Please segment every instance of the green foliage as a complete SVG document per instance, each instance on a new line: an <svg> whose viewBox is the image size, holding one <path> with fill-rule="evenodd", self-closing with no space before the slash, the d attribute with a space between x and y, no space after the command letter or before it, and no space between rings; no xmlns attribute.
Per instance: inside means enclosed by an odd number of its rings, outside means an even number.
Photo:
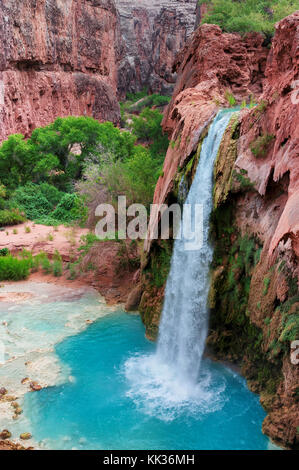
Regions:
<svg viewBox="0 0 299 470"><path fill-rule="evenodd" d="M172 252L172 243L164 241L165 242L161 242L160 246L156 246L154 251L151 257L151 261L150 266L146 269L146 274L149 279L151 284L156 287L159 288L163 287L166 283L170 269L171 264Z"/></svg>
<svg viewBox="0 0 299 470"><path fill-rule="evenodd" d="M53 273L55 277L59 277L62 276L62 262L60 260L56 259L53 263Z"/></svg>
<svg viewBox="0 0 299 470"><path fill-rule="evenodd" d="M75 117L71 116L66 118L59 118L53 123L45 127L35 129L28 141L20 134L10 136L0 147L0 184L12 190L29 182L41 183L45 181L52 182L61 189L68 190L72 180L80 177L84 160L91 154L97 155L99 149L113 152L116 159L125 159L132 154L136 137L129 132L122 132L110 122L100 123L96 120L89 117Z"/></svg>
<svg viewBox="0 0 299 470"><path fill-rule="evenodd" d="M6 256L0 258L0 281L17 281L25 279L29 276L30 264L29 260L25 259L19 259L10 255Z"/></svg>
<svg viewBox="0 0 299 470"><path fill-rule="evenodd" d="M31 183L27 183L27 184L16 189L12 196L10 204L11 206L18 207L23 210L29 220L36 220L51 213L57 200L63 195L54 187L47 184L42 185L38 185Z"/></svg>
<svg viewBox="0 0 299 470"><path fill-rule="evenodd" d="M41 260L41 265L42 269L45 274L51 274L52 270L52 266L50 261L46 255L45 256L41 256L40 262Z"/></svg>
<svg viewBox="0 0 299 470"><path fill-rule="evenodd" d="M275 136L273 135L268 134L264 134L260 136L255 140L255 141L250 144L250 148L253 154L256 158L264 158L267 154L269 147L271 143L275 138Z"/></svg>
<svg viewBox="0 0 299 470"><path fill-rule="evenodd" d="M70 194L61 192L55 187L47 183L43 183L39 185L32 183L27 183L26 185L15 190L12 196L10 203L11 207L18 207L22 209L30 220L34 220L45 225L50 225L54 226L60 223L68 223L79 220L83 222L86 215L86 210L82 198L73 193Z"/></svg>
<svg viewBox="0 0 299 470"><path fill-rule="evenodd" d="M152 203L155 186L161 170L161 163L157 160L152 158L148 150L141 146L136 146L133 157L123 162L119 161L106 166L103 170L103 182L114 200L120 195L125 195L127 198L127 204L140 203L144 205L149 209L150 204Z"/></svg>
<svg viewBox="0 0 299 470"><path fill-rule="evenodd" d="M69 275L68 279L70 280L74 280L76 279L78 275L76 267L77 267L77 263L70 263L69 266Z"/></svg>
<svg viewBox="0 0 299 470"><path fill-rule="evenodd" d="M271 278L270 277L266 277L264 280L264 287L263 294L264 296L267 295L271 281Z"/></svg>
<svg viewBox="0 0 299 470"><path fill-rule="evenodd" d="M139 117L133 117L133 131L136 136L140 140L149 144L149 149L152 156L154 158L164 159L166 153L168 148L169 142L168 138L165 134L164 136L161 125L163 116L158 110L154 110L149 108L145 108L142 112Z"/></svg>
<svg viewBox="0 0 299 470"><path fill-rule="evenodd" d="M64 194L61 200L51 215L54 219L59 220L64 223L69 223L76 220L83 222L86 220L87 210L81 198L77 194L71 193L73 194Z"/></svg>
<svg viewBox="0 0 299 470"><path fill-rule="evenodd" d="M139 92L133 93L128 92L126 95L128 101L136 102L145 97L148 95L148 91L147 88L142 88L144 89Z"/></svg>
<svg viewBox="0 0 299 470"><path fill-rule="evenodd" d="M167 96L163 96L156 94L147 95L138 100L133 97L133 99L121 104L121 109L124 113L125 111L132 112L141 112L145 108L159 107L163 107L169 104L171 98Z"/></svg>
<svg viewBox="0 0 299 470"><path fill-rule="evenodd" d="M226 90L225 94L225 98L227 101L230 107L232 107L236 105L236 100L233 94L228 90Z"/></svg>
<svg viewBox="0 0 299 470"><path fill-rule="evenodd" d="M5 209L7 210L0 210L0 226L10 226L23 223L26 219L27 218L23 216L18 209L13 209L9 210Z"/></svg>
<svg viewBox="0 0 299 470"><path fill-rule="evenodd" d="M274 27L275 23L298 9L298 4L297 0L245 0L240 1L228 0L208 0L204 3L211 3L211 6L203 19L203 23L218 24L224 31L245 33L253 31L261 32L267 37L271 37L274 33Z"/></svg>
<svg viewBox="0 0 299 470"><path fill-rule="evenodd" d="M91 233L87 233L89 234L83 235L81 237L81 241L82 243L78 249L78 251L82 252L83 257L84 256L87 255L90 250L95 244L95 243L99 243L99 239L98 238L95 234Z"/></svg>
<svg viewBox="0 0 299 470"><path fill-rule="evenodd" d="M10 252L9 252L8 248L2 248L4 249L0 249L0 257L7 256L8 256Z"/></svg>

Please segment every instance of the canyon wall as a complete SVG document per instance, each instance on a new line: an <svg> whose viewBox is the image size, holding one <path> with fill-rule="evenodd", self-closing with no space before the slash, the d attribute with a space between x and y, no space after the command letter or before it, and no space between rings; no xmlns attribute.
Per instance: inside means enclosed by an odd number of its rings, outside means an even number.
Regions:
<svg viewBox="0 0 299 470"><path fill-rule="evenodd" d="M260 394L261 402L268 414L263 425L263 431L277 443L289 448L299 448L298 426L299 422L299 367L291 362L291 342L299 339L298 250L299 230L298 196L299 148L299 11L277 23L275 36L270 50L263 46L262 36L251 34L242 38L235 34L225 34L215 25L202 25L177 57L175 68L179 74L173 98L164 118L164 127L171 139L162 174L158 182L154 198L155 203L182 202L182 180L186 191L192 183L200 153L201 145L211 122L220 107L227 106L231 96L235 96L237 102L254 100L257 104L233 116L222 141L215 166L214 210L211 221L211 234L215 248L210 296L211 317L208 344L209 355L241 364L251 390ZM171 259L171 243L165 240L145 244L140 288L143 292L140 305L140 311L150 339L156 338L163 302L164 290ZM151 217L150 231L159 224L159 213Z"/></svg>
<svg viewBox="0 0 299 470"><path fill-rule="evenodd" d="M177 77L172 68L176 53L181 49L194 29L196 18L196 10L197 0L140 0L136 1L122 0L115 0L120 16L121 28L125 46L125 52L119 70L119 91L121 96L125 96L125 92L135 92L147 88L152 92L167 94L172 91Z"/></svg>
<svg viewBox="0 0 299 470"><path fill-rule="evenodd" d="M1 0L0 8L0 141L4 139L11 133L21 133L28 136L34 128L48 124L58 116L79 115L88 115L100 120L109 120L118 123L120 111L116 97L118 76L118 66L122 52L122 44L118 16L114 0L27 0L21 1Z"/></svg>

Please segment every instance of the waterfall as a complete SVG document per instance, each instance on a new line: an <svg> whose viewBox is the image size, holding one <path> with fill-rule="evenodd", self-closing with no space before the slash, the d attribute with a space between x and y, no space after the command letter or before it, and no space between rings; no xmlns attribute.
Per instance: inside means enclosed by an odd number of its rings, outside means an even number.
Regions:
<svg viewBox="0 0 299 470"><path fill-rule="evenodd" d="M194 251L186 250L186 240L184 235L175 242L170 272L166 287L165 300L159 334L157 354L160 361L169 364L182 379L197 383L202 356L204 349L208 326L208 309L207 305L209 290L209 271L213 255L213 250L209 240L209 224L213 203L213 170L220 143L231 116L232 111L220 111L213 122L203 143L199 161L195 177L186 201L192 208L193 219L195 204L201 204L203 208L203 243L201 249ZM183 226L187 216L183 212Z"/></svg>
<svg viewBox="0 0 299 470"><path fill-rule="evenodd" d="M201 366L208 328L209 310L208 312L209 272L214 250L209 241L209 225L213 202L213 168L222 138L233 112L232 110L222 110L216 116L203 143L195 177L185 203L192 207L191 216L193 227L195 223L194 210L196 203L203 206L202 248L191 251L186 250L186 242L191 242L183 236L175 241L170 272L167 283L157 349L154 354L147 356L132 357L125 363L125 373L131 387L128 394L138 405L143 404L145 413L159 415L163 419L172 419L178 411L186 410L190 411L194 406L206 412L217 409L218 399L223 390L222 386L212 384L213 380L207 368ZM182 227L189 214L183 212Z"/></svg>

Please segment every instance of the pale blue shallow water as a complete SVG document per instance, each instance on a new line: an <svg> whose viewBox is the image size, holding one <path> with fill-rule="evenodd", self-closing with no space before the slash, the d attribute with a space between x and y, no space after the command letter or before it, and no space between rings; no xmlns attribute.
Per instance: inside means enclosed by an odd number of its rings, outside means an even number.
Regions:
<svg viewBox="0 0 299 470"><path fill-rule="evenodd" d="M141 361L143 354L148 359L155 351L156 346L147 341L144 336L144 328L138 316L129 316L122 312L114 312L100 319L83 332L66 339L56 347L56 352L62 362L70 367L73 381L62 385L45 389L40 392L27 394L25 398L24 411L31 421L31 430L36 441L44 441L48 448L57 449L146 449L185 450L235 449L268 449L269 440L261 433L261 427L265 414L259 403L259 399L247 389L244 379L224 366L204 359L201 373L203 378L202 401L197 397L196 403L173 401L171 396L161 401L161 391L155 394L155 387L141 381L144 385L138 390L133 388L140 380L134 377L134 360Z"/></svg>

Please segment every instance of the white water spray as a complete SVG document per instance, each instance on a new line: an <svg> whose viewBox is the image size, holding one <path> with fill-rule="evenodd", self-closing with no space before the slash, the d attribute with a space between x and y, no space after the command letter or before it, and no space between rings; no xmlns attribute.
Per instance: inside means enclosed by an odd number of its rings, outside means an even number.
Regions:
<svg viewBox="0 0 299 470"><path fill-rule="evenodd" d="M200 368L208 329L208 317L209 272L213 254L213 250L209 240L209 224L213 203L213 172L214 164L222 138L232 114L231 109L218 112L203 143L196 174L186 201L194 209L197 204L203 204L203 244L201 249L194 251L186 250L186 242L191 243L183 237L175 241L170 272L167 283L165 295L165 300L160 328L157 351L153 356L131 358L126 364L126 375L132 385L130 394L140 402L140 398L146 398L147 403L154 413L157 402L160 410L165 406L169 415L169 410L175 405L187 404L190 410L190 402L202 405L210 401L212 395L215 404L218 391L210 387L211 376L204 368ZM183 226L186 215L183 213ZM194 210L191 211L194 219Z"/></svg>
<svg viewBox="0 0 299 470"><path fill-rule="evenodd" d="M183 237L175 242L171 268L167 284L158 344L157 357L172 368L174 368L181 379L196 383L198 379L200 365L204 349L208 326L208 310L207 303L209 291L209 271L213 255L213 249L209 242L209 224L213 201L213 168L221 140L231 116L231 112L220 111L211 126L208 135L203 143L200 158L195 177L186 201L194 210L195 204L203 204L203 245L200 250L192 251L186 250L185 245L187 241ZM194 228L200 231L200 226ZM183 226L185 215L183 214Z"/></svg>

